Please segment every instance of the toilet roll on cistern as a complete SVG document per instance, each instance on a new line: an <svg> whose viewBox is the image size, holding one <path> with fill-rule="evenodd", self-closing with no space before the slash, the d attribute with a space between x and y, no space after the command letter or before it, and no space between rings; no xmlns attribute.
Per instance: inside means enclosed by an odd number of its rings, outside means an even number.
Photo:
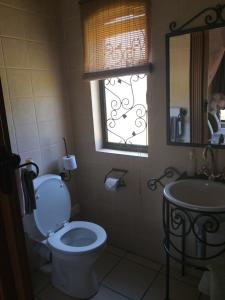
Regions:
<svg viewBox="0 0 225 300"><path fill-rule="evenodd" d="M63 162L63 166L65 170L72 170L77 169L77 165L75 155L67 155L69 156L65 156L62 158Z"/></svg>

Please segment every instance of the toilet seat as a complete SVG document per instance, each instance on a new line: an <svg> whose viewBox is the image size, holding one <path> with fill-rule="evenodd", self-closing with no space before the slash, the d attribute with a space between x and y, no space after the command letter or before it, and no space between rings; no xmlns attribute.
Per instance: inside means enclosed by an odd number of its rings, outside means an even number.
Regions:
<svg viewBox="0 0 225 300"><path fill-rule="evenodd" d="M68 223L62 228L50 236L49 235L48 242L49 246L55 251L58 252L63 253L67 255L80 255L89 253L93 251L96 251L96 249L102 246L106 241L107 237L106 233L104 229L98 225L93 223L81 221L75 221ZM62 237L67 233L74 229L86 229L90 231L96 235L96 237L95 241L90 244L86 246L71 246L66 244L62 241Z"/></svg>

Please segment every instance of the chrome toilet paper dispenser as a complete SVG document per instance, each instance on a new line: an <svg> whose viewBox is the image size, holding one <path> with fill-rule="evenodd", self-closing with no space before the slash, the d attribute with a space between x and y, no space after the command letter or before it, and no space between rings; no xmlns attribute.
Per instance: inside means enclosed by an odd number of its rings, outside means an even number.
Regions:
<svg viewBox="0 0 225 300"><path fill-rule="evenodd" d="M116 191L117 189L121 187L125 187L126 185L125 181L124 180L124 176L129 172L126 170L122 169L112 168L105 176L104 183L106 190L111 191Z"/></svg>

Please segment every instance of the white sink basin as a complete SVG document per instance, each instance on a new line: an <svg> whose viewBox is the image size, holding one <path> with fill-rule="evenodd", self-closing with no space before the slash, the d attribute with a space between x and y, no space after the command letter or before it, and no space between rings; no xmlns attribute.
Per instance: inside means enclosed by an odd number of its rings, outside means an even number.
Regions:
<svg viewBox="0 0 225 300"><path fill-rule="evenodd" d="M225 212L225 184L221 183L204 180L196 179L186 179L188 180L183 180L172 182L166 185L164 189L164 196L171 202L179 206L190 209L198 211L209 212Z"/></svg>

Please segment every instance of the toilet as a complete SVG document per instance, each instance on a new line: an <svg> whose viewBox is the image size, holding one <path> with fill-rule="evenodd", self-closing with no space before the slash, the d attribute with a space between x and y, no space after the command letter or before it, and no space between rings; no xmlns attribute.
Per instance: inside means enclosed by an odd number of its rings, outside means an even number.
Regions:
<svg viewBox="0 0 225 300"><path fill-rule="evenodd" d="M52 285L57 288L69 296L84 299L91 297L98 291L98 285L94 269L94 264L103 251L106 244L107 235L104 229L98 225L90 222L78 221L69 222L71 210L71 201L69 192L66 185L62 180L60 176L49 174L48 175L40 176L33 180L36 202L36 208L31 215L25 217L24 228L30 239L46 244L52 255Z"/></svg>

